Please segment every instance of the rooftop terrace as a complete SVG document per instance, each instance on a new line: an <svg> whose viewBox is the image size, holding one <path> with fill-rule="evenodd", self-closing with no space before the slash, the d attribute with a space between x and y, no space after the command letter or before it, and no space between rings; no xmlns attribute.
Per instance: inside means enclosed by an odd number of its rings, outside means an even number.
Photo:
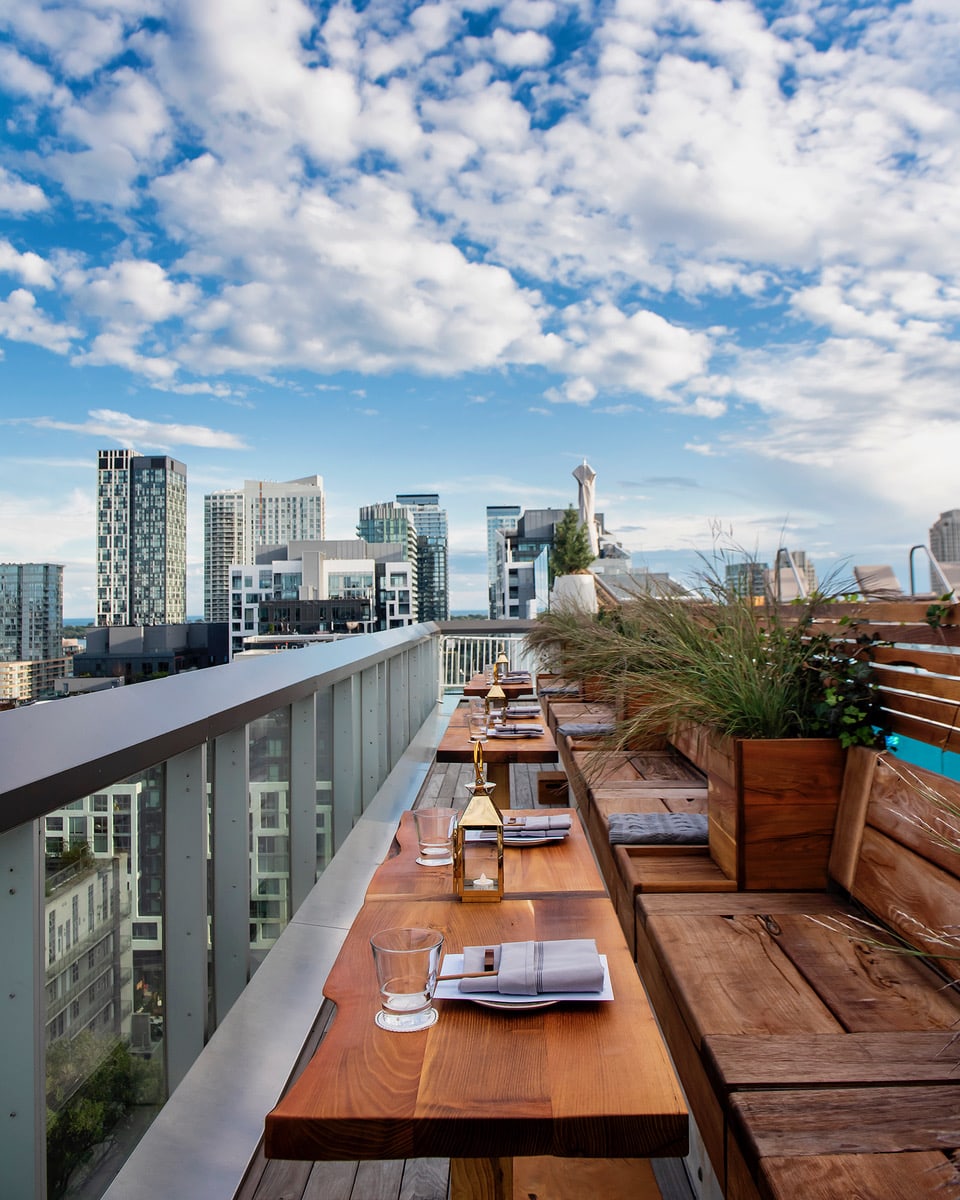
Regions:
<svg viewBox="0 0 960 1200"><path fill-rule="evenodd" d="M435 750L456 697L444 697L442 664L457 658L461 675L489 656L489 643L470 661L466 640L445 639L433 625L368 637L8 714L0 722L0 864L10 885L1 894L0 955L12 985L4 990L2 1112L9 1114L0 1141L10 1195L26 1199L46 1196L45 1137L47 1102L44 1069L50 957L43 880L43 818L162 764L162 1040L156 1048L170 1099L110 1186L120 1153L98 1155L82 1195L134 1199L161 1194L211 1199L447 1197L449 1168L443 1159L341 1165L266 1163L259 1148L264 1115L321 1036L331 1013L321 989L374 870L389 855L399 816L412 805L437 803L461 792L465 769L434 763ZM918 607L876 605L871 612L893 635L879 662L892 731L925 745L944 769L957 743L953 717L960 699L952 608L931 627ZM269 954L250 948L250 886L249 807L261 767L279 756L286 770L274 773L286 856L278 874L289 920ZM524 1196L599 1195L597 1179L565 1174L562 1191L545 1164L530 1163ZM682 1200L691 1193L684 1170L666 1160L656 1164L651 1196ZM749 1190L723 1192L728 1180L693 1160L690 1172L701 1196L775 1194L753 1180ZM581 811L590 828L593 783L579 770L586 748L564 742L564 764L581 791ZM537 770L513 768L514 806L533 806ZM642 1166L627 1164L635 1196ZM250 752L273 738L266 759ZM592 828L600 855L610 850ZM613 900L624 877L611 878ZM123 1127L112 1149L121 1150Z"/></svg>

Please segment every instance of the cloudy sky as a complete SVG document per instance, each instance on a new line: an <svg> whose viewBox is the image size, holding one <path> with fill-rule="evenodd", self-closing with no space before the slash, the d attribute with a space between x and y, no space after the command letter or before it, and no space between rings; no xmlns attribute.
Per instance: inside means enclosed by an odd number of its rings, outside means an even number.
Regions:
<svg viewBox="0 0 960 1200"><path fill-rule="evenodd" d="M782 544L807 550L824 575L839 563L891 563L905 583L908 551L942 510L960 505L960 5L954 0L669 0L311 3L301 0L0 0L0 560L64 562L67 616L93 615L95 450L113 445L171 454L188 465L191 614L202 613L202 495L249 480L324 476L330 537L353 536L359 506L409 491L438 491L450 517L453 608L485 605L485 505L564 506L577 500L572 470L585 457L597 472L597 506L637 564L683 577L716 528L766 559Z"/></svg>

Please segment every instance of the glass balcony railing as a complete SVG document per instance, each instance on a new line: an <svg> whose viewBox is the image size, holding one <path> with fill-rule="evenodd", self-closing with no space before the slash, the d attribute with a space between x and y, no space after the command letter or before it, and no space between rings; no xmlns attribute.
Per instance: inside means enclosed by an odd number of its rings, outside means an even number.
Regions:
<svg viewBox="0 0 960 1200"><path fill-rule="evenodd" d="M419 625L68 699L0 714L0 915L0 961L3 965L0 1094L0 1147L5 1195L40 1200L66 1195L94 1200L105 1192L104 1155L124 1156L192 1068L256 973L294 913L301 907L435 710L448 676L441 674L441 637L434 625Z"/></svg>

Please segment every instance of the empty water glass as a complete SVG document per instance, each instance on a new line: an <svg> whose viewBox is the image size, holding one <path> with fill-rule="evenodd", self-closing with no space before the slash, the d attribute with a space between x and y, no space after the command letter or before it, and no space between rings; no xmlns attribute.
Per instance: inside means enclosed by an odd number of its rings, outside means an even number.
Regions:
<svg viewBox="0 0 960 1200"><path fill-rule="evenodd" d="M437 1021L437 1011L432 1007L443 942L443 932L428 928L391 928L375 934L370 939L378 982L381 1007L375 1018L376 1024L384 1029L394 1031L419 1031L427 1028Z"/></svg>
<svg viewBox="0 0 960 1200"><path fill-rule="evenodd" d="M471 742L482 742L486 740L488 730L487 723L487 717L482 710L478 712L470 712L468 719L469 738Z"/></svg>
<svg viewBox="0 0 960 1200"><path fill-rule="evenodd" d="M418 864L428 866L437 866L453 864L453 832L457 814L455 809L448 807L430 807L415 810L414 817L419 846Z"/></svg>

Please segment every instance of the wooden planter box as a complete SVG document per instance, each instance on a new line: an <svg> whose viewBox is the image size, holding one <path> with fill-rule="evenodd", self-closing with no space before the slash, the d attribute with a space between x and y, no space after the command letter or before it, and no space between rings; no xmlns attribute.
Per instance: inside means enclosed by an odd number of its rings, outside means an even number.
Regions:
<svg viewBox="0 0 960 1200"><path fill-rule="evenodd" d="M710 853L727 878L735 879L740 890L819 890L826 887L828 862L842 783L845 754L836 738L769 739L713 739L696 727L683 730L673 739L675 746L707 774Z"/></svg>

